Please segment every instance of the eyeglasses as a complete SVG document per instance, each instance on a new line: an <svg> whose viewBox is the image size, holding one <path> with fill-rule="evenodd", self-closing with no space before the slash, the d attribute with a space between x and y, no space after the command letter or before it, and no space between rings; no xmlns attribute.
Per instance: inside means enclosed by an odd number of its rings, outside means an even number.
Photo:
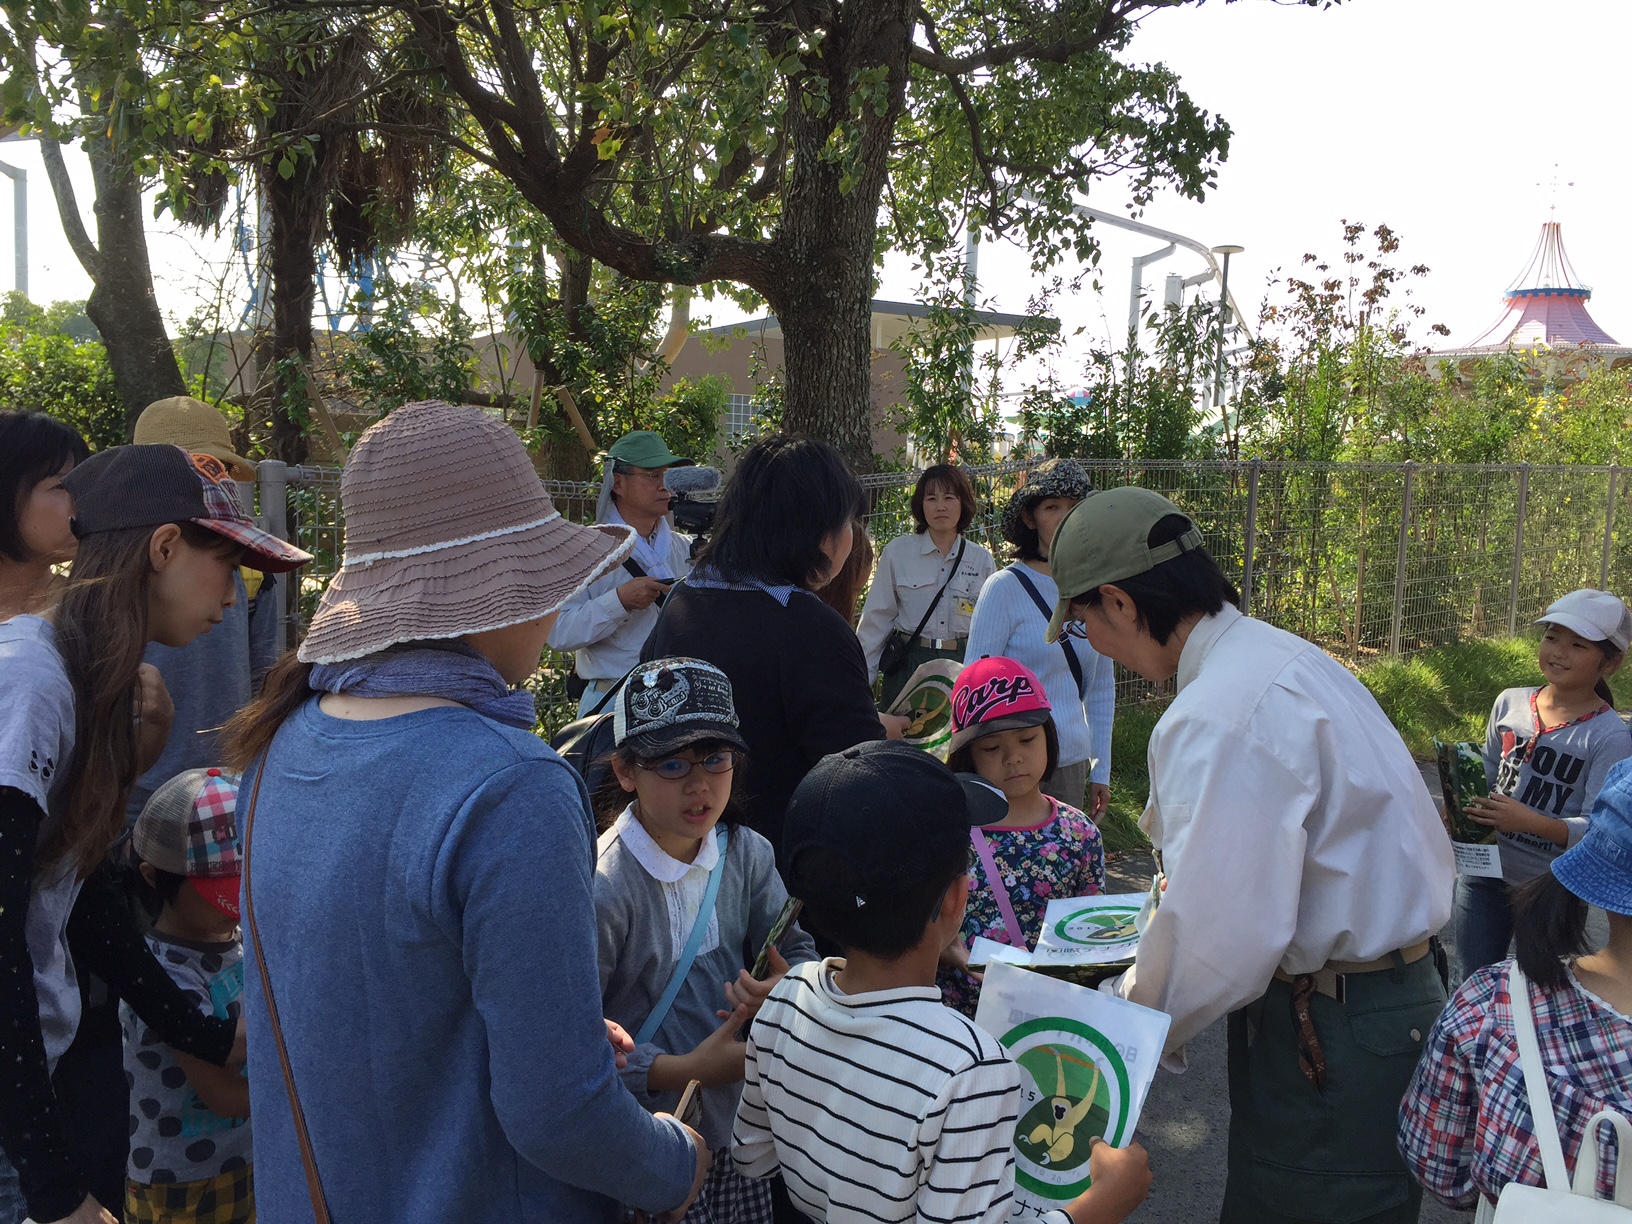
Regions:
<svg viewBox="0 0 1632 1224"><path fill-rule="evenodd" d="M1062 626L1061 632L1063 636L1084 640L1087 638L1086 626L1079 620L1066 620Z"/></svg>
<svg viewBox="0 0 1632 1224"><path fill-rule="evenodd" d="M713 774L732 772L741 754L733 750L723 750L711 754L700 761L685 757L669 757L653 763L636 761L636 766L666 780L678 781L690 775L694 767L699 766L706 772Z"/></svg>

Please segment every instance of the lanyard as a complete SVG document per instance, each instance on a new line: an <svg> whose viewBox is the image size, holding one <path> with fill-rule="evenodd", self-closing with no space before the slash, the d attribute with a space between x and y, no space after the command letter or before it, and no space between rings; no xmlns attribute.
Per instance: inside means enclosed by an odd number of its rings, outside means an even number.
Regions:
<svg viewBox="0 0 1632 1224"><path fill-rule="evenodd" d="M1008 943L1012 947L1025 949L1027 945L1023 929L1017 917L990 844L980 827L971 828L971 839L991 889L1004 925ZM1050 820L1058 813L1055 801L1050 798Z"/></svg>
<svg viewBox="0 0 1632 1224"><path fill-rule="evenodd" d="M1611 709L1608 703L1603 703L1597 708L1568 722L1552 726L1545 726L1539 713L1538 699L1540 690L1538 689L1531 692L1529 703L1535 730L1525 746L1519 763L1521 767L1528 764L1541 736L1581 724Z"/></svg>

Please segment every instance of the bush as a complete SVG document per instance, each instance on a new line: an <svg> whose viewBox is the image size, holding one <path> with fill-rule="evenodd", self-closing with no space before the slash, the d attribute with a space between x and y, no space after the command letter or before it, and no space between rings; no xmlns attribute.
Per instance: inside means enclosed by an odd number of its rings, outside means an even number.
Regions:
<svg viewBox="0 0 1632 1224"><path fill-rule="evenodd" d="M64 421L80 431L94 451L126 442L123 412L104 347L83 315L82 303L59 302L44 308L14 292L7 294L0 312L0 408L40 411Z"/></svg>

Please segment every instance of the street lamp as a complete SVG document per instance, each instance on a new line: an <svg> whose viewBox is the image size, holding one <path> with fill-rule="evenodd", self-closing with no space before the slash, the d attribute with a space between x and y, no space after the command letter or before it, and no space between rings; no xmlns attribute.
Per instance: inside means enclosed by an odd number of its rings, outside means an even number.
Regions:
<svg viewBox="0 0 1632 1224"><path fill-rule="evenodd" d="M1244 246L1233 244L1225 244L1210 248L1214 254L1223 256L1221 276L1220 311L1215 357L1215 382L1214 407L1220 407L1223 402L1224 367L1223 362L1225 325L1230 312L1228 282L1230 256L1244 252Z"/></svg>

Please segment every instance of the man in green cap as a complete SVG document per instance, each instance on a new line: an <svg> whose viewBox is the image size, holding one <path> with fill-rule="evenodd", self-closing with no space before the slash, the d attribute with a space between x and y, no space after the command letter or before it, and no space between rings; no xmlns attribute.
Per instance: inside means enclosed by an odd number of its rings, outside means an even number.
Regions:
<svg viewBox="0 0 1632 1224"><path fill-rule="evenodd" d="M1185 1042L1221 1016L1229 1015L1230 1136L1223 1224L1406 1224L1417 1220L1422 1193L1396 1152L1396 1114L1427 1035L1447 996L1430 940L1449 920L1454 876L1451 846L1413 759L1380 707L1353 675L1314 645L1238 611L1239 595L1209 554L1193 521L1161 495L1138 487L1093 493L1073 509L1056 532L1050 559L1061 597L1049 633L1080 632L1099 651L1152 681L1177 680L1177 695L1152 732L1148 753L1151 793L1140 823L1151 839L1167 884L1129 972L1101 987L1173 1017L1164 1066L1182 1071Z"/></svg>
<svg viewBox="0 0 1632 1224"><path fill-rule="evenodd" d="M674 531L667 516L672 498L663 476L670 467L693 466L696 461L674 455L658 432L638 429L619 438L606 453L596 522L629 526L635 533L634 549L621 568L614 569L568 599L561 609L548 643L556 650L576 652L575 674L584 685L578 709L585 714L638 662L641 649L656 622L662 599L675 581L690 571L691 538Z"/></svg>

